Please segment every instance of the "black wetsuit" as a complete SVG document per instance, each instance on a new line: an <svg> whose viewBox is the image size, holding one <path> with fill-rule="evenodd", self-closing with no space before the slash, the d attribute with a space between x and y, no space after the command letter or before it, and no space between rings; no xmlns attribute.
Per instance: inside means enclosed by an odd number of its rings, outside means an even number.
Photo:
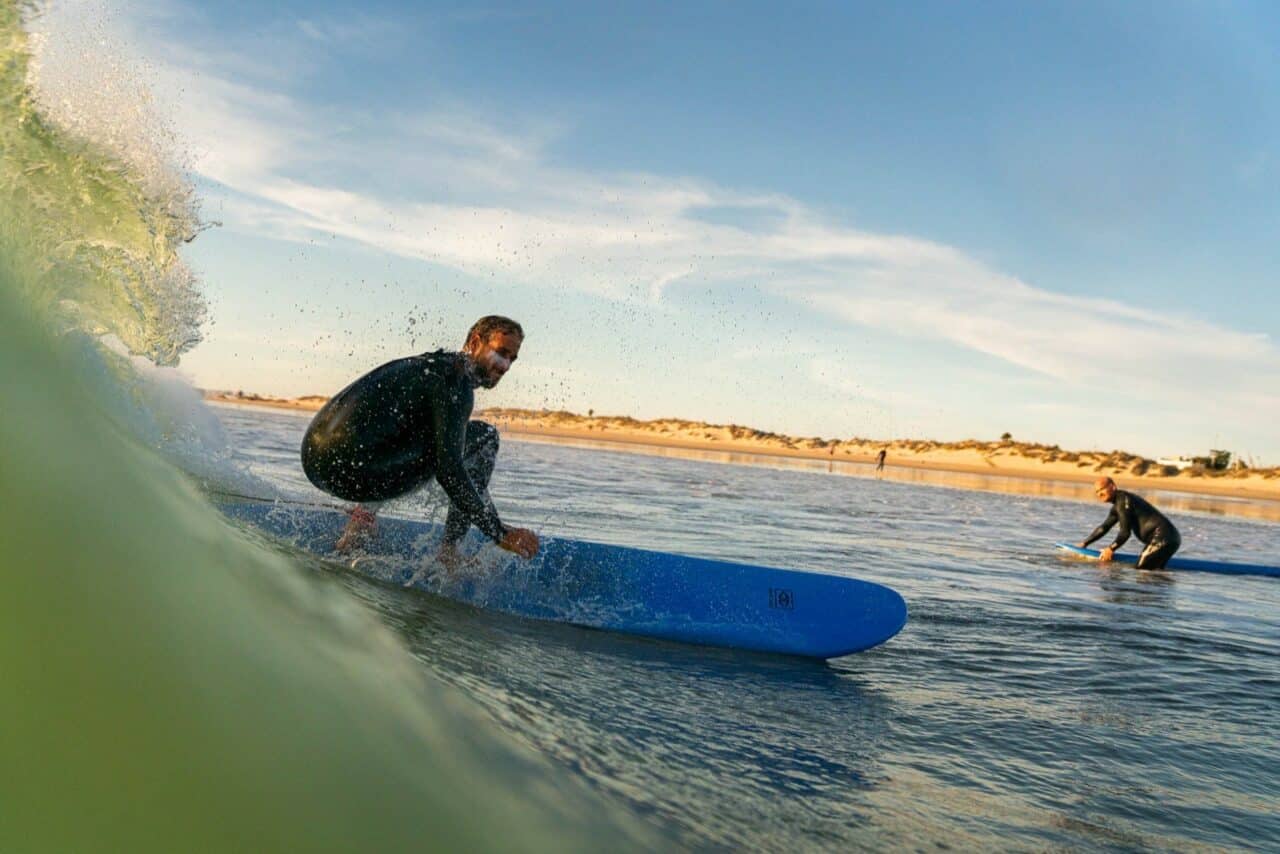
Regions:
<svg viewBox="0 0 1280 854"><path fill-rule="evenodd" d="M402 496L436 478L451 500L446 524L445 541L457 542L473 523L489 538L499 543L507 532L486 492L498 448L498 432L486 422L470 421L476 384L461 353L438 351L389 362L362 376L331 399L315 416L305 435L301 450L303 470L315 486L340 498L360 502L375 502Z"/></svg>
<svg viewBox="0 0 1280 854"><path fill-rule="evenodd" d="M1100 538L1118 522L1120 527L1112 550L1118 550L1128 539L1132 531L1145 546L1138 560L1138 567L1146 569L1162 569L1181 545L1180 534L1172 522L1140 496L1116 489L1112 501L1112 509L1102 524L1095 529L1085 542L1085 547Z"/></svg>

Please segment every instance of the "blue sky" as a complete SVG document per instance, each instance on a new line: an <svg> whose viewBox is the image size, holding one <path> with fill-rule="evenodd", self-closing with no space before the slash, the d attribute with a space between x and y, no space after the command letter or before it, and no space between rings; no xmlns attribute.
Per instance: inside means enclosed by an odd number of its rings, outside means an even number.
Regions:
<svg viewBox="0 0 1280 854"><path fill-rule="evenodd" d="M380 361L434 346L455 346L475 316L500 311L521 319L529 334L519 367L481 403L711 420L821 436L1016 437L1077 447L1124 448L1154 455L1224 447L1280 463L1280 286L1280 41L1280 7L1261 3L542 4L306 3L162 3L110 6L97 17L145 74L195 178L207 217L223 223L191 244L187 260L203 278L216 322L182 367L197 384L280 394L330 393ZM85 26L83 9L48 28Z"/></svg>

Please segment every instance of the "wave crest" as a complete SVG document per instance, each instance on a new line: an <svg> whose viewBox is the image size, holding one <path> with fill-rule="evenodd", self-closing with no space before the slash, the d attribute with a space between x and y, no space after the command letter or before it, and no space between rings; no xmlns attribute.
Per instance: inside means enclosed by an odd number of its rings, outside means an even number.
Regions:
<svg viewBox="0 0 1280 854"><path fill-rule="evenodd" d="M139 132L124 132L120 116L131 122L145 116L145 110L121 110L111 93L127 91L146 96L137 86L127 87L101 76L86 82L83 69L99 68L81 53L78 73L60 76L38 60L29 28L43 13L43 4L32 0L0 0L0 261L24 299L60 329L78 329L99 336L113 334L132 352L161 365L171 365L199 342L208 311L196 276L179 257L179 248L203 230L194 189L188 177L165 156L152 122L139 121Z"/></svg>

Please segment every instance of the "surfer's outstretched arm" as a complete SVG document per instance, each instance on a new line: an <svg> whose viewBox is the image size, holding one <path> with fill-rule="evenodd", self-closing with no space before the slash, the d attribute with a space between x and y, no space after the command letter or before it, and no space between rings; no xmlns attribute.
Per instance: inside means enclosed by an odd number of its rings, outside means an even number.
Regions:
<svg viewBox="0 0 1280 854"><path fill-rule="evenodd" d="M448 400L433 401L432 428L437 480L448 496L452 505L464 514L469 521L494 542L501 542L506 530L492 505L485 501L468 474L464 463L465 431L468 423L472 400L469 391L465 394L441 395Z"/></svg>
<svg viewBox="0 0 1280 854"><path fill-rule="evenodd" d="M1119 524L1115 541L1104 552L1114 552L1123 546L1131 536L1131 516L1128 493L1118 493L1113 510L1117 517Z"/></svg>
<svg viewBox="0 0 1280 854"><path fill-rule="evenodd" d="M464 461L466 431L473 399L469 393L453 396L447 405L433 406L433 429L436 465L436 478L448 496L453 506L483 533L502 548L528 559L536 555L539 545L538 536L528 529L509 528L503 524L491 502L486 501L469 476Z"/></svg>
<svg viewBox="0 0 1280 854"><path fill-rule="evenodd" d="M1114 506L1113 506L1104 521L1080 544L1080 548L1087 548L1090 544L1104 536L1119 520L1117 512Z"/></svg>

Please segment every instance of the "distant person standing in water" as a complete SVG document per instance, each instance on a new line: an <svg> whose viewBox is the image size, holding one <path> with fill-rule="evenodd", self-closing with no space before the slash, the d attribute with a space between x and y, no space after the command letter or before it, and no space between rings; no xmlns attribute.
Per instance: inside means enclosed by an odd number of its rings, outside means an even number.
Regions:
<svg viewBox="0 0 1280 854"><path fill-rule="evenodd" d="M1136 565L1141 569L1163 569L1181 545L1180 534L1172 522L1141 497L1118 489L1111 477L1100 477L1095 483L1095 493L1100 500L1114 505L1107 517L1079 547L1086 548L1118 523L1119 527L1115 542L1102 550L1100 559L1104 562L1110 561L1115 553L1128 539L1132 531L1145 546Z"/></svg>
<svg viewBox="0 0 1280 854"><path fill-rule="evenodd" d="M486 491L500 443L496 429L488 423L470 420L476 387L494 388L517 359L525 334L517 322L501 316L484 316L471 327L460 352L437 351L392 361L369 372L335 395L315 416L304 437L301 452L303 470L313 485L339 498L357 503L335 548L344 552L364 542L375 531L377 510L382 503L417 490L435 478L451 500L440 552L441 561L451 567L458 561L457 546L472 524L502 548L527 559L536 555L540 543L534 531L504 526Z"/></svg>
<svg viewBox="0 0 1280 854"><path fill-rule="evenodd" d="M882 448L877 455L877 463L875 471L879 473L883 472L885 466L885 462L887 454L887 448Z"/></svg>

